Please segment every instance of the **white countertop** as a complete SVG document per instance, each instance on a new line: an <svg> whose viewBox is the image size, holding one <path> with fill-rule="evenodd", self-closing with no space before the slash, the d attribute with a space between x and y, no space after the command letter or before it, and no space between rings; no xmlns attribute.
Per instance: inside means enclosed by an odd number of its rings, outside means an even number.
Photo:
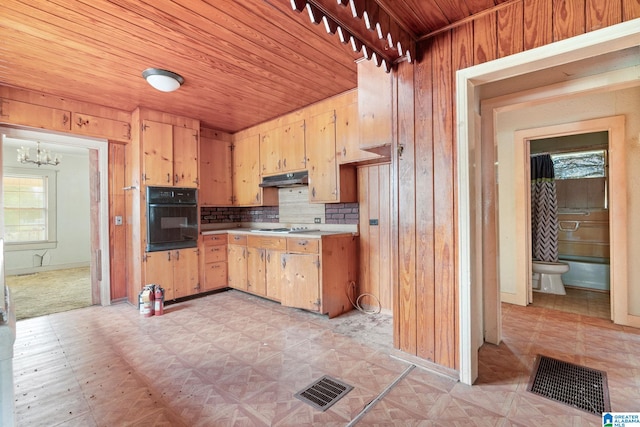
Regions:
<svg viewBox="0 0 640 427"><path fill-rule="evenodd" d="M338 230L334 231L330 230L324 230L310 229L307 231L292 231L286 232L270 231L254 228L244 228L239 228L220 229L212 230L202 230L201 235L225 234L230 233L234 234L257 235L279 236L288 237L308 237L319 238L323 236L347 234L353 235L357 235L357 232L342 231Z"/></svg>

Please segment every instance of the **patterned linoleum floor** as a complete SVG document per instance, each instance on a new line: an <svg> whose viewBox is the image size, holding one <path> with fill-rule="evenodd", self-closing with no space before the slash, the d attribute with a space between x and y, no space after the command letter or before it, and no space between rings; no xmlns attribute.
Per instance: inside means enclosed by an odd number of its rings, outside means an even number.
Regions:
<svg viewBox="0 0 640 427"><path fill-rule="evenodd" d="M144 318L129 304L87 308L21 321L17 325L14 366L17 426L115 426L128 425L161 426L345 426L357 418L357 425L443 426L601 426L600 418L526 392L526 386L537 353L607 371L613 411L640 411L640 330L616 326L605 320L540 308L503 305L504 344L482 346L479 356L480 375L475 386L468 386L416 367L394 385L395 381L412 366L407 362L389 356L387 347L336 332L338 320L291 309L234 290L172 305L163 316ZM292 396L326 373L351 385L355 388L324 413L317 410ZM384 391L389 392L362 416L363 408Z"/></svg>

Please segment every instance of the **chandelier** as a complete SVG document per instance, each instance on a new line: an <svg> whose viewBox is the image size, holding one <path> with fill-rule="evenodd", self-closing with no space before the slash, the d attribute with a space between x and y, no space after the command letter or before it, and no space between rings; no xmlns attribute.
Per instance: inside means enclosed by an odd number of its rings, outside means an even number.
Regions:
<svg viewBox="0 0 640 427"><path fill-rule="evenodd" d="M47 150L40 147L40 143L38 140L37 145L35 158L32 158L30 154L30 149L23 146L17 149L18 154L16 159L21 163L31 163L35 164L39 167L42 165L48 165L57 166L60 162L61 156L57 154L53 155Z"/></svg>

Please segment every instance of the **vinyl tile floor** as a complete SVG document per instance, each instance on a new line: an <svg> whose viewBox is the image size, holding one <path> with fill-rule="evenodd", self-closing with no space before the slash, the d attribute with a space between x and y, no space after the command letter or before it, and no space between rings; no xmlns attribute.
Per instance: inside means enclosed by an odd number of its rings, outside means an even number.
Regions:
<svg viewBox="0 0 640 427"><path fill-rule="evenodd" d="M503 305L504 342L498 346L486 344L479 350L479 378L474 386L467 386L448 377L416 366L391 354L390 345L345 332L345 319L360 328L380 328L380 334L390 336L391 321L364 319L359 324L356 316L369 316L358 312L332 319L287 307L236 291L228 291L167 306L165 315L145 318L132 306L125 303L104 307L95 306L17 322L14 364L16 419L18 426L347 426L601 426L600 417L533 394L526 390L537 353L606 371L613 411L640 411L640 330L613 325L610 321L543 308ZM325 374L352 385L354 389L323 413L293 396Z"/></svg>

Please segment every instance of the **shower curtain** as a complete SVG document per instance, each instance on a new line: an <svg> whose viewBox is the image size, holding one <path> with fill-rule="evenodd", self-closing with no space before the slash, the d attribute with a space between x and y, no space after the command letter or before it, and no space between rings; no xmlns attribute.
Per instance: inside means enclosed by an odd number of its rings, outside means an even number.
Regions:
<svg viewBox="0 0 640 427"><path fill-rule="evenodd" d="M558 262L558 227L557 202L553 163L551 157L548 153L531 155L530 163L531 167L531 225L532 253L533 259L549 262Z"/></svg>

